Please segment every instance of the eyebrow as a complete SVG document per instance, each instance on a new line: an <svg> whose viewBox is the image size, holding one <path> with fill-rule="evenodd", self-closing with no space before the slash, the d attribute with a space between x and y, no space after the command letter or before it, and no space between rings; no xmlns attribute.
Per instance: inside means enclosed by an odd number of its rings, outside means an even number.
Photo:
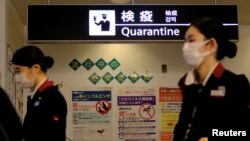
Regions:
<svg viewBox="0 0 250 141"><path fill-rule="evenodd" d="M186 38L184 39L188 39L194 37L194 35L192 34L190 35Z"/></svg>

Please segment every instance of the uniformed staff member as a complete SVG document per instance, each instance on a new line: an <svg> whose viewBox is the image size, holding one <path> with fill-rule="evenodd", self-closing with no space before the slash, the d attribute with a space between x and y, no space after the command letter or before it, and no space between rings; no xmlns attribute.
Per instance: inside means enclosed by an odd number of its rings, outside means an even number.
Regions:
<svg viewBox="0 0 250 141"><path fill-rule="evenodd" d="M28 97L27 106L27 112L23 123L24 137L25 141L66 141L66 121L67 107L66 102L64 98L55 85L54 87L53 81L49 80L46 75L47 69L52 67L54 62L52 58L48 56L44 56L43 52L37 47L33 46L26 46L17 50L14 54L12 60L13 65L14 63L16 81L17 85L23 88L27 88L31 90L30 93L32 94Z"/></svg>
<svg viewBox="0 0 250 141"><path fill-rule="evenodd" d="M245 75L238 75L224 68L220 61L226 56L230 58L235 57L237 49L236 44L229 41L229 38L225 28L219 20L211 17L203 17L192 22L185 34L185 42L182 50L184 59L187 64L192 67L192 70L184 75L184 77L180 79L179 83L183 96L182 107L179 118L174 130L174 141L205 141L216 139L226 139L220 136L227 136L236 140L244 141L248 140L246 136L250 136L249 127L250 129L249 122L249 103L250 97L249 82ZM220 131L220 135L216 134L212 135L213 129L218 129L215 131ZM236 131L238 138L234 134L230 134L231 131ZM241 134L243 130L245 134Z"/></svg>

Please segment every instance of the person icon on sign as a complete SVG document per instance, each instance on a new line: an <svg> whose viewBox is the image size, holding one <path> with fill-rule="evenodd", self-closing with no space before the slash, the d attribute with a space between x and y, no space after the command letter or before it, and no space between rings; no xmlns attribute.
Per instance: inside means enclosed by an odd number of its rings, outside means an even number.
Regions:
<svg viewBox="0 0 250 141"><path fill-rule="evenodd" d="M110 29L110 22L111 21L107 20L107 14L102 14L102 18L104 19L99 22L96 21L96 16L94 16L94 18L95 24L99 26L100 24L101 26L101 31L109 31Z"/></svg>

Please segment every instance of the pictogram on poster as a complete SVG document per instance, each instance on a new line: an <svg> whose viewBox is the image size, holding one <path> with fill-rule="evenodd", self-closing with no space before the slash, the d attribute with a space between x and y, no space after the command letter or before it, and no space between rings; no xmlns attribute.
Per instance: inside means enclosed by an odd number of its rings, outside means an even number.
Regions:
<svg viewBox="0 0 250 141"><path fill-rule="evenodd" d="M139 114L142 119L148 120L153 118L155 114L155 110L154 106L149 103L145 103L141 105L139 109Z"/></svg>
<svg viewBox="0 0 250 141"><path fill-rule="evenodd" d="M106 100L101 100L97 102L96 105L96 111L101 114L103 115L108 113L111 109L111 103Z"/></svg>

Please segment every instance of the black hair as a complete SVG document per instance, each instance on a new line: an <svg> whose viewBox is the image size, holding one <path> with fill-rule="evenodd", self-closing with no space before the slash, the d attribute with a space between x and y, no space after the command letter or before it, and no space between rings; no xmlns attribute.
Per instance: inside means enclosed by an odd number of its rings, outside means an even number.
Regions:
<svg viewBox="0 0 250 141"><path fill-rule="evenodd" d="M220 20L214 17L201 17L203 18L199 18L193 21L190 26L194 26L195 27L208 39L213 38L217 41L218 46L217 53L217 57L216 55L217 60L221 60L226 56L230 58L231 58L235 57L237 52L237 48L236 44L230 41L229 38L229 34L226 28L225 28Z"/></svg>
<svg viewBox="0 0 250 141"><path fill-rule="evenodd" d="M46 73L48 68L51 68L53 66L54 62L53 58L49 56L45 56L43 52L37 47L36 46L28 45L29 46L25 46L17 50L14 54L12 59L12 63L16 65L24 66L28 66L29 68L36 64L39 64L41 66L41 70Z"/></svg>

